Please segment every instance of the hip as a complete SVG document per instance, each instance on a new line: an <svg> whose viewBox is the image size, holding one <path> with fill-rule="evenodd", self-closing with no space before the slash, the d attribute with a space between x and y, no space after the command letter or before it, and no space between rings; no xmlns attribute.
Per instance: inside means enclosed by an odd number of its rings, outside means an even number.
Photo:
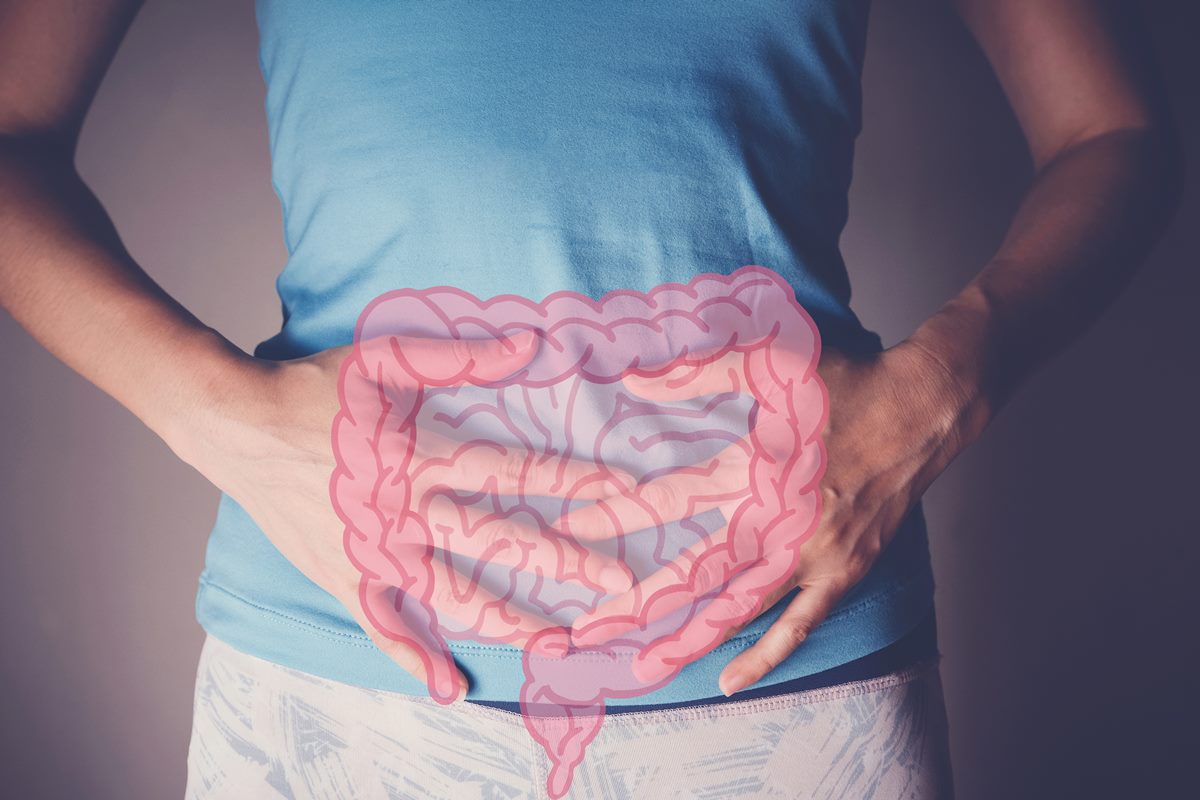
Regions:
<svg viewBox="0 0 1200 800"><path fill-rule="evenodd" d="M532 734L522 714L468 703L443 706L426 697L360 687L322 678L248 655L211 636L205 642L198 669L188 767L188 800L239 798L549 797L556 765ZM938 800L951 797L947 730L937 658L878 677L767 697L612 715L603 720L562 788L569 798L634 797L739 797L910 798Z"/></svg>
<svg viewBox="0 0 1200 800"><path fill-rule="evenodd" d="M196 603L197 618L208 634L256 657L343 683L426 697L428 687L410 676L374 646L343 606L292 567L233 499L224 496L210 540ZM768 685L832 669L881 650L911 631L925 616L932 604L934 586L924 520L918 503L870 571L799 648L764 679ZM754 643L781 615L794 595L795 589L757 617L736 636L686 666L667 685L635 699L634 705L654 705L697 701L713 696L721 669L734 655ZM470 682L470 700L516 702L526 681L520 647L469 640L449 640L448 647ZM632 704L627 700L613 700L609 706Z"/></svg>

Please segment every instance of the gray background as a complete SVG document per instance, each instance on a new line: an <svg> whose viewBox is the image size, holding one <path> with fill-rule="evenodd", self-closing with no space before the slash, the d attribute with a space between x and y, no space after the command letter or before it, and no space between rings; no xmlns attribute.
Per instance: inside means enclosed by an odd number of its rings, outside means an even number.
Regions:
<svg viewBox="0 0 1200 800"><path fill-rule="evenodd" d="M1189 777L1194 738L1197 590L1196 358L1191 333L1197 293L1195 167L1192 163L1184 209L1134 284L1100 324L1033 379L975 447L956 461L927 496L957 787L962 798L1174 797ZM193 617L193 597L218 493L121 407L50 357L7 316L0 318L2 481L0 485L0 625L3 631L0 794L12 797L158 798L182 795L194 673L203 633ZM278 329L279 309L271 283L285 261L279 210L271 186L252 2L152 2L141 12L100 91L81 143L81 171L110 211L131 252L160 283L205 321L248 350ZM879 0L874 8L866 70L865 129L858 146L850 223L843 241L859 315L892 345L966 282L995 248L1031 172L1018 129L983 58L961 25L935 2ZM1195 23L1188 3L1145 2L1186 144L1198 140Z"/></svg>

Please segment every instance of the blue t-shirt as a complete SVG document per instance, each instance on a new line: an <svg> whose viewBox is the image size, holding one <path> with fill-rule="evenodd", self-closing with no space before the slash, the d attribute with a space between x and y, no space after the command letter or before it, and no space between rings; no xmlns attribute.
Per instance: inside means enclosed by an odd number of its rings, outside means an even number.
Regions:
<svg viewBox="0 0 1200 800"><path fill-rule="evenodd" d="M283 330L255 348L257 357L286 360L353 341L355 322L368 301L388 290L453 285L482 298L511 293L537 300L567 289L596 298L617 288L643 291L705 272L729 273L746 264L766 265L784 277L818 325L825 346L863 352L882 348L849 308L850 287L837 242L846 218L854 139L860 127L860 79L868 10L867 0L753 0L738 3L640 2L419 2L257 0L274 187L280 199L289 258L276 284L283 308ZM286 561L237 502L222 495L196 600L198 620L209 633L253 655L345 683L424 695L426 688L377 650L343 607ZM918 505L870 572L804 644L757 686L826 671L889 645L915 626L931 607L933 588L924 520ZM714 696L720 669L778 618L793 592L724 645L689 665L667 686L626 703L669 703ZM519 648L453 640L451 650L471 681L471 699L515 701L524 678Z"/></svg>

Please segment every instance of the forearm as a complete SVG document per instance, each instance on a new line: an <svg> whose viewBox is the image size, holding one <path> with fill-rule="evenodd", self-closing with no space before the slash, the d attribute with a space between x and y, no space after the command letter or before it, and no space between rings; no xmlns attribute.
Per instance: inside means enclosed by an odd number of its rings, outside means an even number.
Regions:
<svg viewBox="0 0 1200 800"><path fill-rule="evenodd" d="M974 279L909 338L930 352L953 373L962 389L960 416L961 437L965 444L977 437L1026 377L1082 333L1116 299L1131 278L1175 208L1179 167L1172 146L1161 136L1144 131L1122 131L1096 137L1065 150L1038 172L996 254Z"/></svg>
<svg viewBox="0 0 1200 800"><path fill-rule="evenodd" d="M109 217L62 150L32 137L0 139L0 305L47 350L131 411L150 428L169 442L175 428L206 398L219 390L219 384L245 355L215 331L208 328L158 286L133 260L121 243Z"/></svg>

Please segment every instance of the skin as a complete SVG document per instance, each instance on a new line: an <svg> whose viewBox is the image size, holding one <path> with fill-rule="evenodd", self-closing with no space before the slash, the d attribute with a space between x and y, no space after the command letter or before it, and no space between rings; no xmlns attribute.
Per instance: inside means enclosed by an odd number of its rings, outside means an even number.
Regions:
<svg viewBox="0 0 1200 800"><path fill-rule="evenodd" d="M823 436L828 456L821 527L806 544L800 571L763 604L764 609L796 585L803 589L762 639L729 662L719 683L726 695L756 682L793 652L876 560L906 513L957 455L978 438L1020 384L1085 330L1122 291L1178 204L1180 154L1146 53L1126 44L1108 4L1083 0L960 0L952 2L992 65L1027 141L1036 173L999 249L971 282L902 342L876 355L854 358L826 348L817 371L829 389L831 414ZM379 648L422 681L427 676L416 651L373 631L358 609L358 572L349 566L342 548L342 526L328 503L329 424L337 410L336 381L345 346L283 363L254 359L197 319L156 284L125 250L104 208L77 173L74 155L85 113L140 3L126 0L5 0L0 3L0 304L47 350L134 413L179 456L245 507L284 555L345 605Z"/></svg>

